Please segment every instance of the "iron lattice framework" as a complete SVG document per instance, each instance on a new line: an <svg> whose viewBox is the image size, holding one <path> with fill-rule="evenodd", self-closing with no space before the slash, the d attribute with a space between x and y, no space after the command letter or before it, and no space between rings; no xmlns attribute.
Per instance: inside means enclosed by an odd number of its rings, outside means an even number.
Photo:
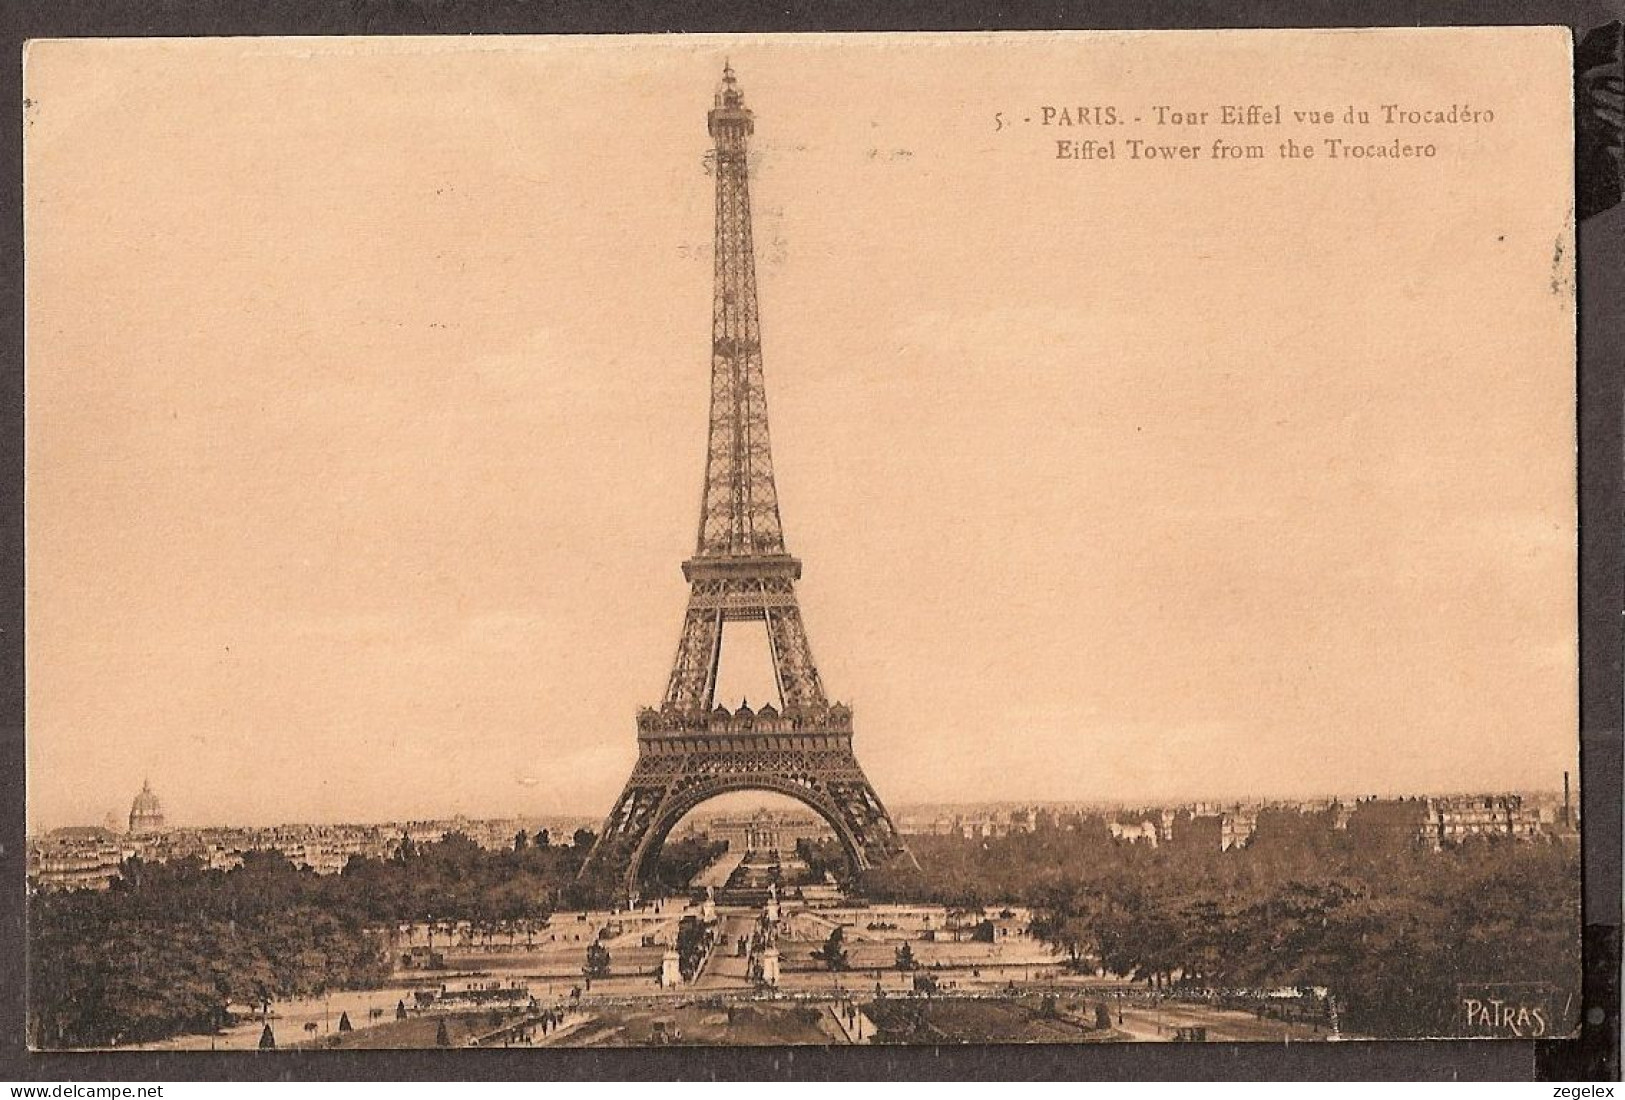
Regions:
<svg viewBox="0 0 1625 1100"><path fill-rule="evenodd" d="M747 146L755 125L731 68L726 67L707 122L713 139L716 209L710 412L706 469L696 550L682 570L692 589L664 702L638 716L639 756L631 777L604 825L587 867L613 862L625 868L627 892L634 894L645 861L686 812L715 795L740 790L773 791L798 799L829 821L856 870L912 858L853 754L851 709L828 700L814 661L794 591L802 564L786 551L772 464L762 360L748 181ZM725 622L764 622L780 703L729 712L714 700Z"/></svg>

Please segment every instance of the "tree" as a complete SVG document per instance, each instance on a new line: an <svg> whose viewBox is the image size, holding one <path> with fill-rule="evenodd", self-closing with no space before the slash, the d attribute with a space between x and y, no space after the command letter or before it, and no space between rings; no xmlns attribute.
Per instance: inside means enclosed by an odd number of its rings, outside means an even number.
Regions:
<svg viewBox="0 0 1625 1100"><path fill-rule="evenodd" d="M436 1045L442 1047L450 1047L450 1038L445 1018L441 1018L438 1022L435 1039Z"/></svg>
<svg viewBox="0 0 1625 1100"><path fill-rule="evenodd" d="M947 926L953 932L955 943L960 942L967 923L974 918L979 920L983 917L981 905L973 903L950 906L946 916Z"/></svg>
<svg viewBox="0 0 1625 1100"><path fill-rule="evenodd" d="M583 970L584 976L589 979L605 977L610 973L611 955L608 949L600 942L595 942L589 945L586 951L586 960Z"/></svg>
<svg viewBox="0 0 1625 1100"><path fill-rule="evenodd" d="M257 1048L264 1050L276 1048L276 1042L273 1030L267 1022L263 1027Z"/></svg>
<svg viewBox="0 0 1625 1100"><path fill-rule="evenodd" d="M835 971L845 970L848 966L848 955L843 945L844 937L844 926L837 926L830 934L822 948L811 953L811 957L816 961L822 962L828 970Z"/></svg>
<svg viewBox="0 0 1625 1100"><path fill-rule="evenodd" d="M1104 1001L1095 1003L1094 1016L1095 1029L1104 1031L1110 1030L1112 1026L1111 1014L1108 1005Z"/></svg>
<svg viewBox="0 0 1625 1100"><path fill-rule="evenodd" d="M579 828L572 834L572 846L579 851L588 851L596 841L596 835L593 831L586 828Z"/></svg>
<svg viewBox="0 0 1625 1100"><path fill-rule="evenodd" d="M516 852L524 851L528 844L528 837L526 831L522 829L515 834L513 847Z"/></svg>
<svg viewBox="0 0 1625 1100"><path fill-rule="evenodd" d="M402 1020L406 1019L408 1015L406 1006L403 999L398 1001L396 1012L396 1020Z"/></svg>
<svg viewBox="0 0 1625 1100"><path fill-rule="evenodd" d="M900 971L911 971L917 969L918 965L909 943L904 942L897 947L895 953L895 968Z"/></svg>
<svg viewBox="0 0 1625 1100"><path fill-rule="evenodd" d="M694 916L685 916L680 920L676 939L676 947L679 957L679 969L684 980L693 980L699 969L711 939L709 930Z"/></svg>
<svg viewBox="0 0 1625 1100"><path fill-rule="evenodd" d="M354 1030L346 1011L341 1013L341 1017L338 1026L338 1031L341 1033L349 1032Z"/></svg>

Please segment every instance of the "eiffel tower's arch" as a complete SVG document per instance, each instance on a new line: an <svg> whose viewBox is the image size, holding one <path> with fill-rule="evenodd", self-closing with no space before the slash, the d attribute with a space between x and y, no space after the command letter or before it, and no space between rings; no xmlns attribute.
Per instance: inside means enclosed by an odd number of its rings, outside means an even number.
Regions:
<svg viewBox="0 0 1625 1100"><path fill-rule="evenodd" d="M646 867L663 846L671 831L685 816L705 803L724 795L742 792L772 793L787 796L815 813L831 828L844 851L849 870L855 874L869 867L861 841L844 821L838 807L828 798L808 784L782 777L768 776L760 778L736 777L701 781L670 797L651 818L647 832L630 859L625 885L628 896L637 895Z"/></svg>

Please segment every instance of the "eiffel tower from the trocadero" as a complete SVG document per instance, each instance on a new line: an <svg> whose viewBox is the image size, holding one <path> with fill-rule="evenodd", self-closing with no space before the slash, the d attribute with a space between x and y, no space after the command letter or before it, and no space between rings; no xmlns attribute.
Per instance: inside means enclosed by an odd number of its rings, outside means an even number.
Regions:
<svg viewBox="0 0 1625 1100"><path fill-rule="evenodd" d="M638 714L638 759L625 787L606 820L586 866L622 869L628 894L636 895L641 868L684 814L717 795L744 790L775 792L799 800L820 815L834 831L855 871L913 859L854 755L852 710L828 699L811 650L794 591L802 564L786 550L772 465L763 373L746 155L754 121L731 67L726 67L707 122L714 145L716 204L710 410L707 460L696 551L681 567L692 588L664 701ZM727 711L714 700L726 621L764 622L780 703Z"/></svg>

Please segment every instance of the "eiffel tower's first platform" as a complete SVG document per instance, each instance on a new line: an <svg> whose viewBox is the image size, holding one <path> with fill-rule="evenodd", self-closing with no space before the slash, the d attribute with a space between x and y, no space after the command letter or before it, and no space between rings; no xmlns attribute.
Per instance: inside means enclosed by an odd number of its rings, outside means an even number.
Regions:
<svg viewBox="0 0 1625 1100"><path fill-rule="evenodd" d="M731 68L726 67L707 120L714 145L716 207L710 420L706 471L696 550L682 569L692 589L664 702L638 714L638 760L624 790L606 820L587 866L624 868L627 893L635 895L642 866L686 812L718 794L744 790L775 792L799 800L828 821L856 871L913 859L854 755L852 711L827 697L813 658L794 590L802 564L786 551L772 466L762 362L746 152L755 123ZM729 711L714 703L725 621L765 622L780 704Z"/></svg>

